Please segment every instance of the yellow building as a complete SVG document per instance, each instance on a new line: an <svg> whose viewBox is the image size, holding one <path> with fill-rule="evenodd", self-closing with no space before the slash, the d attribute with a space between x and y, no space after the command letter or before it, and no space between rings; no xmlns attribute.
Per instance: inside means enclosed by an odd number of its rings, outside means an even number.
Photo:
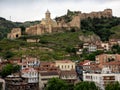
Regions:
<svg viewBox="0 0 120 90"><path fill-rule="evenodd" d="M75 70L75 63L69 60L63 60L59 61L55 61L55 63L56 67L57 67L62 71L66 70L64 71L68 70L67 71Z"/></svg>

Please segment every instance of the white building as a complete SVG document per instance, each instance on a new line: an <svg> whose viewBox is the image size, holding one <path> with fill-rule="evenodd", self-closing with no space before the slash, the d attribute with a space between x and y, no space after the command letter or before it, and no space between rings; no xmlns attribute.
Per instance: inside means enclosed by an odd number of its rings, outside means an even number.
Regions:
<svg viewBox="0 0 120 90"><path fill-rule="evenodd" d="M101 47L105 48L103 49L107 51L110 49L109 43L101 43Z"/></svg>
<svg viewBox="0 0 120 90"><path fill-rule="evenodd" d="M111 71L107 68L103 68L102 72L100 73L88 73L84 72L83 75L83 81L91 81L95 82L97 86L98 86L103 90L104 90L105 85L109 83L114 83L112 82L118 81L120 84L120 74L111 73Z"/></svg>
<svg viewBox="0 0 120 90"><path fill-rule="evenodd" d="M91 52L95 52L97 50L97 46L93 44L90 44L88 47L88 51Z"/></svg>
<svg viewBox="0 0 120 90"><path fill-rule="evenodd" d="M38 70L37 70L33 68L26 68L22 70L21 71L22 76L21 74L21 76L28 79L28 83L38 83Z"/></svg>
<svg viewBox="0 0 120 90"><path fill-rule="evenodd" d="M39 67L40 63L40 60L36 58L32 57L27 57L23 58L21 63L18 65L21 65L21 69L29 68L30 67L34 67L32 68L37 67Z"/></svg>
<svg viewBox="0 0 120 90"><path fill-rule="evenodd" d="M1 90L5 90L5 80L1 78L0 79L0 83L2 83L2 85Z"/></svg>

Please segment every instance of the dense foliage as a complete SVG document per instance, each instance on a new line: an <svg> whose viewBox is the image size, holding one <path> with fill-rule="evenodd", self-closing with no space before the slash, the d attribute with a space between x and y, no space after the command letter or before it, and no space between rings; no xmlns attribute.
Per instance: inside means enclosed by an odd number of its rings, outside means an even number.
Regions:
<svg viewBox="0 0 120 90"><path fill-rule="evenodd" d="M49 80L47 86L45 90L68 90L68 86L67 83L66 83L62 80L57 78L53 78Z"/></svg>
<svg viewBox="0 0 120 90"><path fill-rule="evenodd" d="M114 82L116 83L111 83L106 86L105 89L106 90L120 90L120 83L118 82Z"/></svg>
<svg viewBox="0 0 120 90"><path fill-rule="evenodd" d="M97 86L96 86L94 82L88 82L86 81L78 83L75 85L68 84L64 81L60 79L56 78L53 78L49 80L47 84L47 88L46 86L45 90L99 90Z"/></svg>
<svg viewBox="0 0 120 90"><path fill-rule="evenodd" d="M3 86L2 88L2 82L0 82L0 90L2 90Z"/></svg>
<svg viewBox="0 0 120 90"><path fill-rule="evenodd" d="M112 53L116 54L114 53L116 53L120 54L120 47L117 43L116 45L112 46Z"/></svg>
<svg viewBox="0 0 120 90"><path fill-rule="evenodd" d="M84 31L91 31L98 35L101 39L103 41L107 41L112 34L114 34L110 29L115 26L120 25L120 18L112 17L114 18L99 18L101 19L97 18L92 18L94 19L89 18L81 21L81 29Z"/></svg>
<svg viewBox="0 0 120 90"><path fill-rule="evenodd" d="M49 80L46 88L44 89L47 90L99 90L100 88L96 86L94 82L90 82L86 81L80 82L73 86L73 85L68 84L62 80L57 78L53 78ZM116 82L114 83L107 84L107 87L106 85L105 90L120 90L120 83Z"/></svg>
<svg viewBox="0 0 120 90"><path fill-rule="evenodd" d="M2 68L2 72L1 70L0 74L2 77L3 78L4 78L9 75L11 75L11 74L19 71L20 70L20 66L11 64L7 64Z"/></svg>
<svg viewBox="0 0 120 90"><path fill-rule="evenodd" d="M100 55L100 54L104 53L104 51L98 50L94 52L88 53L89 52L85 49L87 48L83 49L83 53L80 55L83 61L84 60L90 60L94 61L96 56L96 55Z"/></svg>
<svg viewBox="0 0 120 90"><path fill-rule="evenodd" d="M85 82L81 82L75 85L74 90L99 90L97 86L96 86L94 82L90 82L84 81Z"/></svg>

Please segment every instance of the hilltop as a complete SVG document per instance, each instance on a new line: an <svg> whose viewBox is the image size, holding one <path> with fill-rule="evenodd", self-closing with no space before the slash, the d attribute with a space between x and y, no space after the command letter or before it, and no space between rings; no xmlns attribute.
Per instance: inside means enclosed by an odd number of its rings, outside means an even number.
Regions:
<svg viewBox="0 0 120 90"><path fill-rule="evenodd" d="M90 18L82 19L80 24L81 28L76 31L74 28L72 28L68 31L51 33L52 34L34 35L24 35L18 39L12 40L5 39L6 36L8 32L10 32L12 28L19 27L23 30L27 27L38 24L41 22L39 21L31 21L33 22L28 21L23 23L19 22L14 22L7 20L3 18L0 18L0 39L1 37L0 46L0 56L2 56L5 58L19 57L25 54L28 55L37 56L42 60L52 60L67 59L76 60L80 59L80 56L76 55L76 46L82 46L82 44L86 41L83 41L79 38L82 37L82 38L88 36L93 37L94 40L92 40L93 42L96 38L103 41L108 41L110 37L111 38L120 38L120 32L119 34L120 28L120 18L116 17L106 18L107 17L102 17L100 18ZM78 14L80 12L76 12L68 11L68 13L67 14L60 17L57 17L56 20L58 20L58 21L62 19L66 22L70 22L74 15ZM37 43L34 43L26 42L27 39L39 39L41 40ZM63 27L62 29L64 29ZM8 44L10 45L7 45Z"/></svg>
<svg viewBox="0 0 120 90"><path fill-rule="evenodd" d="M23 22L13 22L9 20L7 20L4 18L0 17L0 39L5 38L3 37L7 37L7 35L11 30L13 28L19 27L23 29L25 29L25 28L30 26L33 25L40 23L40 21L28 21L21 23Z"/></svg>

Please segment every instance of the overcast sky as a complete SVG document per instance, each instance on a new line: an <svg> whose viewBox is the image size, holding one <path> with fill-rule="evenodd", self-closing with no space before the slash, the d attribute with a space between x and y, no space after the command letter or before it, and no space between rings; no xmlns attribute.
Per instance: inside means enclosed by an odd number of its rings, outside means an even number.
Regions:
<svg viewBox="0 0 120 90"><path fill-rule="evenodd" d="M56 18L54 17L59 16L66 14L68 8L69 9L73 11L80 11L88 13L94 11L102 11L107 8L109 8L113 9L113 15L119 17L120 17L120 0L0 0L0 17L3 17L9 20L10 20L10 16L12 21L18 21L22 22L27 21L31 21L40 20L45 17L44 14L48 8L51 13L52 18Z"/></svg>

